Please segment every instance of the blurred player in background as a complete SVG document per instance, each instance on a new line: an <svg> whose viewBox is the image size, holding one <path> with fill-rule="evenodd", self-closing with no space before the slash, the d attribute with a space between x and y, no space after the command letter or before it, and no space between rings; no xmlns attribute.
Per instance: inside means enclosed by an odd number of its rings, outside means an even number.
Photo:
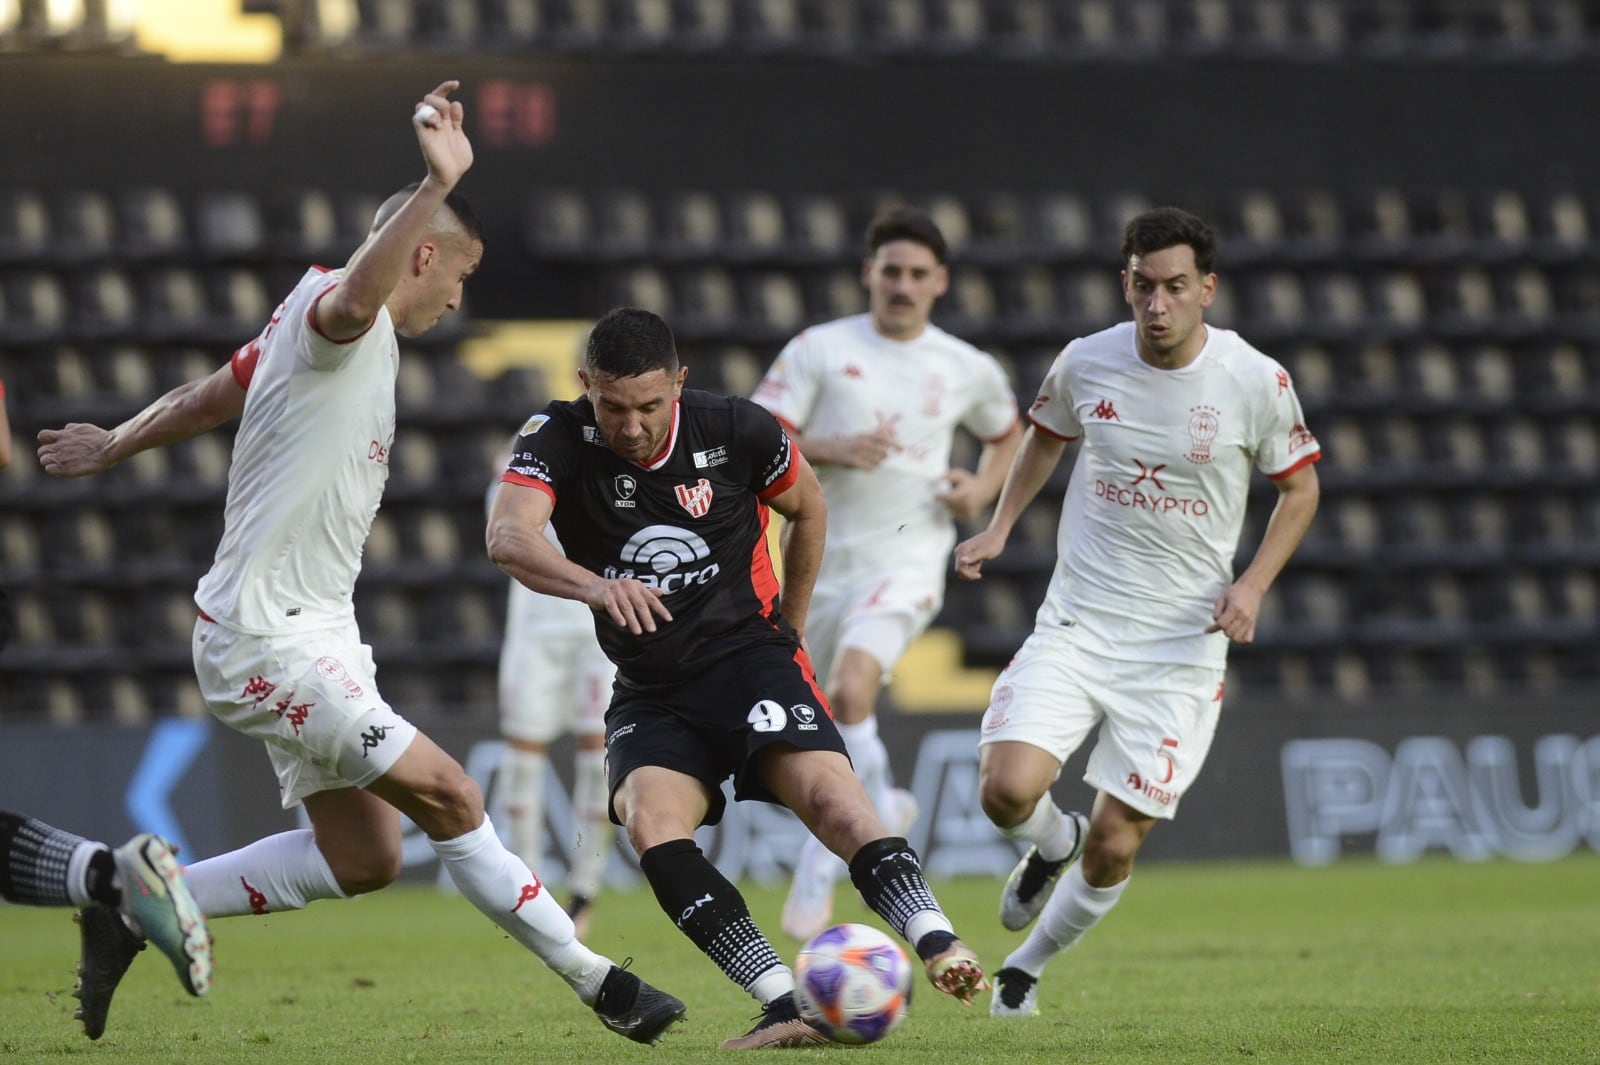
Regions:
<svg viewBox="0 0 1600 1065"><path fill-rule="evenodd" d="M995 359L929 322L934 303L948 289L947 242L930 217L911 207L895 207L878 214L867 231L862 280L869 296L869 312L806 329L782 350L753 396L786 426L823 485L828 507L828 540L809 615L808 645L854 767L883 821L904 835L916 816L911 793L894 787L886 749L878 734L874 705L903 652L926 628L942 604L956 521L972 521L997 495L1021 437L1014 392ZM782 915L782 927L790 937L806 940L830 924L834 885L843 865L813 836L802 850ZM976 472L950 466L955 430L959 425L984 441Z"/></svg>
<svg viewBox="0 0 1600 1065"><path fill-rule="evenodd" d="M9 467L12 456L12 443L8 416L6 412L4 380L0 378L0 470ZM9 640L13 625L12 609L4 584L0 581L0 651L3 651Z"/></svg>
<svg viewBox="0 0 1600 1065"><path fill-rule="evenodd" d="M499 842L477 786L457 762L391 708L377 691L371 654L356 628L352 597L364 545L383 492L394 435L398 335L419 336L460 305L464 284L484 254L482 229L454 187L474 160L452 80L427 95L413 119L428 175L383 203L367 239L342 270L310 269L255 340L216 373L173 391L112 431L80 423L39 434L45 471L61 477L97 473L146 448L183 440L242 414L230 468L223 537L213 567L199 584L193 650L199 686L213 713L227 725L267 743L286 809L302 801L314 828L269 837L189 867L194 898L211 917L298 909L312 901L378 890L398 877L402 860L400 812L420 826L455 883L476 907L561 976L607 1027L633 1040L652 1042L683 1013L683 1004L589 950L576 938L572 921L531 871Z"/></svg>
<svg viewBox="0 0 1600 1065"><path fill-rule="evenodd" d="M1059 355L1040 388L1025 437L988 528L955 549L958 576L979 580L983 561L999 556L1018 517L1056 469L1067 442L1082 439L1063 506L1058 539L1059 558L1033 633L997 680L980 732L980 789L984 811L1008 837L1031 845L1004 887L1001 922L1013 931L1039 921L996 976L991 1015L1037 1015L1037 982L1050 958L1069 948L1119 901L1143 841L1158 820L1171 819L1207 756L1220 712L1228 641L1251 642L1262 599L1302 539L1317 508L1319 443L1307 428L1288 373L1233 332L1203 322L1216 290L1213 232L1201 219L1175 208L1159 208L1133 217L1124 234L1122 286L1134 320L1074 341ZM1084 779L1098 790L1091 818L1061 812L1048 793L1063 764L1098 724L1100 730ZM1279 492L1277 504L1249 567L1235 579L1233 565L1246 509L1252 465L1265 472Z"/></svg>
<svg viewBox="0 0 1600 1065"><path fill-rule="evenodd" d="M498 687L500 731L506 741L498 779L511 849L532 867L541 859L550 744L567 728L575 736L573 803L576 826L569 867L567 908L580 938L587 934L613 836L605 768L604 719L616 671L595 638L593 610L571 599L542 595L511 579L500 662ZM504 452L496 471L504 471L512 454ZM553 527L546 526L547 538L560 551Z"/></svg>
<svg viewBox="0 0 1600 1065"><path fill-rule="evenodd" d="M721 785L732 775L735 797L787 806L836 853L848 857L853 881L870 907L915 948L934 986L966 1003L986 985L976 957L956 936L925 881L915 851L883 825L852 771L802 643L811 592L826 535L825 504L816 478L773 416L749 400L682 388L686 375L667 324L648 311L626 308L607 313L591 331L580 376L586 396L550 405L527 422L495 502L486 539L491 557L509 574L537 590L585 602L595 614L597 635L619 672L605 726L613 818L624 825L659 904L680 930L732 980L759 1001L764 1015L750 1032L722 1043L727 1050L806 1046L828 1041L797 1014L793 974L755 924L742 895L701 852L692 837L699 825L718 823L726 807ZM770 508L785 516L789 530L782 597L765 540ZM553 520L568 552L564 557L543 535Z"/></svg>
<svg viewBox="0 0 1600 1065"><path fill-rule="evenodd" d="M76 1014L90 1040L103 1035L113 991L137 953L150 941L170 959L186 992L197 997L208 993L212 975L211 942L204 915L187 888L183 871L170 847L159 837L142 833L117 848L73 834L26 815L0 810L0 898L21 905L75 907L85 943L104 941L117 944L119 949L84 953L74 994L82 1002Z"/></svg>

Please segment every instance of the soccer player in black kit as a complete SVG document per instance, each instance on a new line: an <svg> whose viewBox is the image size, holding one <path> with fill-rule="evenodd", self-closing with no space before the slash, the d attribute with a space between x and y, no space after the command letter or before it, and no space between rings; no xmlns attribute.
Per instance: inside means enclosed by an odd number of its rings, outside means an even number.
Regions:
<svg viewBox="0 0 1600 1065"><path fill-rule="evenodd" d="M660 905L701 951L762 1004L763 1016L749 1033L722 1043L728 1049L806 1046L827 1041L796 1013L793 975L755 924L739 891L707 860L691 838L698 825L718 823L723 813L722 781L733 775L735 797L783 804L849 865L853 882L871 908L914 946L934 986L966 1004L987 985L975 954L956 938L905 839L889 836L854 774L802 644L806 613L823 546L826 518L822 492L809 466L772 415L745 399L682 388L686 376L666 322L650 312L624 307L595 324L580 371L585 397L551 404L525 423L489 519L488 553L506 572L535 591L585 601L596 613L597 634L619 671L606 722L612 817L626 829ZM782 600L766 543L769 506L787 519ZM553 520L565 558L542 534Z"/></svg>

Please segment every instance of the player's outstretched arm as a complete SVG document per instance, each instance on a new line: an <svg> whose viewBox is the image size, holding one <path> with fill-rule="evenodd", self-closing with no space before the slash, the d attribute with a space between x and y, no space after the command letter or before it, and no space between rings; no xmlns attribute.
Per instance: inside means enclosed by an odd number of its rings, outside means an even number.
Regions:
<svg viewBox="0 0 1600 1065"><path fill-rule="evenodd" d="M1012 462L989 525L985 530L958 545L954 553L957 575L964 580L980 580L982 563L1000 554L1017 519L1036 496L1058 464L1065 448L1066 441L1029 426Z"/></svg>
<svg viewBox="0 0 1600 1065"><path fill-rule="evenodd" d="M185 383L156 400L139 413L111 430L87 423L70 423L60 429L45 429L38 434L38 458L45 472L57 477L76 477L100 473L141 451L182 441L218 426L242 413L247 395L234 376L231 365L225 365L206 377Z"/></svg>
<svg viewBox="0 0 1600 1065"><path fill-rule="evenodd" d="M1213 623L1204 631L1208 633L1223 632L1235 643L1253 642L1261 601L1302 540L1317 509L1320 497L1320 486L1315 467L1309 465L1275 482L1280 494L1262 539L1248 567L1214 604Z"/></svg>
<svg viewBox="0 0 1600 1065"><path fill-rule="evenodd" d="M473 161L473 149L463 127L464 105L447 97L459 88L459 81L442 82L416 106L434 109L431 116L414 120L417 138L428 168L428 175L404 205L358 249L350 261L339 285L315 305L316 325L323 335L335 340L350 339L365 332L394 291L428 231L429 221Z"/></svg>

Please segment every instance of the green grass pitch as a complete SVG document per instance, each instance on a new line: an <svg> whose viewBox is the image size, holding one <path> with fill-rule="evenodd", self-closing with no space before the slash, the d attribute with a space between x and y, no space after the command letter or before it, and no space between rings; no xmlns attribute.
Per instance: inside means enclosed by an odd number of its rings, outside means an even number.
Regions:
<svg viewBox="0 0 1600 1065"><path fill-rule="evenodd" d="M1273 862L1150 865L1138 871L1122 904L1073 951L1053 962L1041 986L1041 1018L1001 1022L987 1017L987 995L970 1011L920 985L905 1026L878 1046L788 1051L813 1060L827 1054L865 1061L1023 1063L1600 1062L1600 856L1588 851L1551 865L1461 864L1441 859L1395 868L1353 859L1315 871ZM719 1040L749 1027L755 1006L679 935L645 889L603 896L591 944L687 1000L690 1015L659 1048L639 1047L603 1030L560 982L460 899L405 885L350 903L321 902L302 913L215 922L218 966L213 994L201 1001L183 997L163 959L149 951L136 961L114 1003L107 1034L91 1044L71 1016L77 936L68 911L0 906L0 1062L388 1063L727 1061ZM964 879L935 884L947 911L992 971L1018 937L999 928L996 881ZM752 888L747 892L758 922L775 934L781 890ZM872 920L857 899L840 891L839 920Z"/></svg>

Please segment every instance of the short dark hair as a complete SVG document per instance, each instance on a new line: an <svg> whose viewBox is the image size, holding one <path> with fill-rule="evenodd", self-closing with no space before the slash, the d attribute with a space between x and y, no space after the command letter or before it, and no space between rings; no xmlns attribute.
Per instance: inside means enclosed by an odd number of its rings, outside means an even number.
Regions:
<svg viewBox="0 0 1600 1065"><path fill-rule="evenodd" d="M451 214L469 239L485 246L483 226L464 195L453 189L447 194L442 207ZM374 232L380 228L400 209L421 186L421 181L410 183L387 198L377 211L372 228Z"/></svg>
<svg viewBox="0 0 1600 1065"><path fill-rule="evenodd" d="M1203 275L1212 273L1216 247L1215 234L1209 225L1196 215L1176 207L1159 207L1138 214L1127 223L1121 248L1122 261L1125 266L1132 256L1142 257L1164 249L1186 244L1191 247L1198 270Z"/></svg>
<svg viewBox="0 0 1600 1065"><path fill-rule="evenodd" d="M616 377L636 377L661 369L672 375L680 367L673 334L663 318L649 311L628 306L611 310L595 323L586 345L584 364L587 371L604 373Z"/></svg>
<svg viewBox="0 0 1600 1065"><path fill-rule="evenodd" d="M867 256L872 257L884 244L904 240L920 244L930 249L941 266L947 262L948 247L942 232L927 213L917 208L905 205L895 205L880 211L869 224L866 234Z"/></svg>

